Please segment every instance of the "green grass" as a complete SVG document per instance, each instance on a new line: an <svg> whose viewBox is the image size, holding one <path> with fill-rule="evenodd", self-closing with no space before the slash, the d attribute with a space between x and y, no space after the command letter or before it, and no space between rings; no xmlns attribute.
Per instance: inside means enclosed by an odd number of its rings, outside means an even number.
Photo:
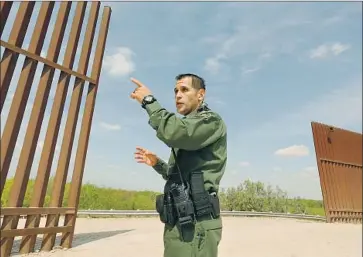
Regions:
<svg viewBox="0 0 363 257"><path fill-rule="evenodd" d="M323 207L311 207L309 208L308 206L307 210L307 214L312 215L326 216L325 215L325 211Z"/></svg>

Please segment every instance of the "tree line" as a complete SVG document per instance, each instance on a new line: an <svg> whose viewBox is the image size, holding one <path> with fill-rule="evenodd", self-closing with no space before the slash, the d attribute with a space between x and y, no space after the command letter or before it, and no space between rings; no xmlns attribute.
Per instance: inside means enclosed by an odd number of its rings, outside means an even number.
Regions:
<svg viewBox="0 0 363 257"><path fill-rule="evenodd" d="M229 211L254 211L258 212L297 213L301 213L324 216L323 204L321 200L316 200L288 197L287 193L277 186L266 185L259 181L255 182L250 180L245 180L238 186L220 190L220 197L221 209ZM161 192L147 191L137 191L118 189L105 187L101 187L88 183L84 183L81 188L79 207L82 210L95 210L99 209L110 210L155 210L155 198ZM6 181L3 193L1 199L1 207L7 207L11 187L15 179L11 178ZM23 207L29 207L34 189L34 181L32 178L28 183L23 203ZM48 207L50 202L52 189L54 181L52 177L49 182L44 203L44 207ZM67 206L70 186L68 182L65 188L63 202L62 206Z"/></svg>

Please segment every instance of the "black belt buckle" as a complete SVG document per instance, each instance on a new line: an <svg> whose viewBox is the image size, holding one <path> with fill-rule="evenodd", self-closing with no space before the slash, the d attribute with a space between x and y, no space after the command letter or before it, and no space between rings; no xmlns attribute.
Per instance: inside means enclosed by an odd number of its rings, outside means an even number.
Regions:
<svg viewBox="0 0 363 257"><path fill-rule="evenodd" d="M193 216L187 216L183 217L180 217L179 219L179 223L181 226L185 226L189 224L193 225L195 222L193 218L191 217Z"/></svg>

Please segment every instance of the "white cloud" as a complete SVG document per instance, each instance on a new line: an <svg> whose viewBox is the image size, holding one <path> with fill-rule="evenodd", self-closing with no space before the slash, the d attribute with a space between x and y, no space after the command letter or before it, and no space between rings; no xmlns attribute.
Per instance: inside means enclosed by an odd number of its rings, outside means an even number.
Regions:
<svg viewBox="0 0 363 257"><path fill-rule="evenodd" d="M222 65L220 61L225 58L223 55L217 55L219 56L208 58L205 62L204 69L213 74L217 74L219 71Z"/></svg>
<svg viewBox="0 0 363 257"><path fill-rule="evenodd" d="M247 74L256 72L261 69L259 68L261 67L249 68L244 68L243 66L242 70L242 74Z"/></svg>
<svg viewBox="0 0 363 257"><path fill-rule="evenodd" d="M350 48L350 45L348 44L343 44L339 42L335 42L337 43L327 44L329 43L323 44L315 48L310 51L310 58L313 59L322 59L327 58L332 55L337 56L346 51Z"/></svg>
<svg viewBox="0 0 363 257"><path fill-rule="evenodd" d="M205 62L205 69L210 72L213 73L217 73L219 71L220 65L220 64L217 58L208 58Z"/></svg>
<svg viewBox="0 0 363 257"><path fill-rule="evenodd" d="M309 151L308 147L307 147L303 145L295 145L275 151L275 155L282 156L296 156L298 157L305 156L309 155Z"/></svg>
<svg viewBox="0 0 363 257"><path fill-rule="evenodd" d="M265 52L259 55L259 59L266 59L271 57L272 55L272 54L268 52Z"/></svg>
<svg viewBox="0 0 363 257"><path fill-rule="evenodd" d="M316 100L308 103L298 112L289 116L295 121L301 119L305 120L305 124L309 120L322 121L325 123L332 124L338 126L345 127L362 122L362 83L357 81L357 82L342 88L336 89Z"/></svg>
<svg viewBox="0 0 363 257"><path fill-rule="evenodd" d="M252 63L262 68L270 61L272 56L277 58L280 54L293 56L299 59L303 50L300 48L306 45L314 34L321 34L327 29L327 25L335 24L354 14L350 11L341 9L333 12L319 13L317 17L315 13L311 11L311 7L292 8L287 5L276 7L272 5L268 12L255 6L249 6L243 7L238 4L225 4L220 7L220 12L213 17L213 21L207 22L208 26L215 28L218 32L213 31L198 41L201 45L213 51L211 55L206 58L206 66L215 68L209 70L214 74L222 70L221 68L229 64L227 61L223 63L219 62L217 55L223 55L228 61L233 58L233 63L237 58L242 62ZM321 56L338 55L348 50L351 46L345 44L332 42L332 44L323 45L307 53L314 58L318 58ZM265 18L263 21L255 20L252 14L257 12ZM354 7L355 12L360 8Z"/></svg>
<svg viewBox="0 0 363 257"><path fill-rule="evenodd" d="M239 163L239 166L244 167L250 166L250 163L246 161L243 161Z"/></svg>
<svg viewBox="0 0 363 257"><path fill-rule="evenodd" d="M328 18L323 21L323 25L326 26L333 25L340 22L344 20L344 17L342 16L336 16L338 15L334 16Z"/></svg>
<svg viewBox="0 0 363 257"><path fill-rule="evenodd" d="M120 130L121 128L121 126L117 124L112 124L104 122L102 122L101 121L100 126L107 130Z"/></svg>
<svg viewBox="0 0 363 257"><path fill-rule="evenodd" d="M272 170L276 172L278 171L282 171L282 168L280 167L274 167Z"/></svg>
<svg viewBox="0 0 363 257"><path fill-rule="evenodd" d="M349 49L350 47L350 45L346 44L336 43L331 46L331 51L332 51L334 55L338 55L343 52Z"/></svg>
<svg viewBox="0 0 363 257"><path fill-rule="evenodd" d="M260 126L249 131L249 136L258 136L260 139L262 134L270 137L272 130L275 138L281 136L285 138L290 136L303 135L307 135L311 136L311 121L315 121L343 128L350 129L356 128L358 125L361 132L362 126L362 87L361 76L356 79L347 82L340 87L315 98L300 107L296 107L292 106L289 110L284 113L281 113L278 118L265 122Z"/></svg>
<svg viewBox="0 0 363 257"><path fill-rule="evenodd" d="M205 66L207 70L214 74L219 72L225 63L221 63L219 56L223 56L227 60L238 57L243 62L249 63L253 62L258 68L250 68L245 70L242 75L247 73L256 71L267 62L270 61L271 57L283 53L291 54L296 50L296 46L305 39L297 37L294 32L298 28L305 26L311 26L312 22L308 21L304 18L287 17L283 17L279 20L272 20L267 23L249 23L244 19L235 21L235 26L230 34L216 34L215 36L209 35L201 39L200 43L205 46L214 49L214 53L206 59ZM225 16L220 14L211 25L212 27L217 22L224 24L229 21L229 17L223 18Z"/></svg>
<svg viewBox="0 0 363 257"><path fill-rule="evenodd" d="M115 53L114 54L105 56L104 63L103 65L106 71L112 76L127 76L136 70L136 66L132 58L135 54L134 53L130 48L124 47L118 47Z"/></svg>
<svg viewBox="0 0 363 257"><path fill-rule="evenodd" d="M311 49L310 58L313 59L318 58L322 58L326 57L329 53L329 47L326 45L320 45L320 46L312 50Z"/></svg>

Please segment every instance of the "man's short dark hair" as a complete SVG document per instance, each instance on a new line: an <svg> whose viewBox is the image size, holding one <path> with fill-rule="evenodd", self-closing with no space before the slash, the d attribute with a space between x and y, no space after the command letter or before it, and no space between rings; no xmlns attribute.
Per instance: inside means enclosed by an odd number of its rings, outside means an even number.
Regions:
<svg viewBox="0 0 363 257"><path fill-rule="evenodd" d="M192 79L192 86L196 89L206 89L206 87L204 79L199 76L195 74L189 73L184 73L186 74L181 74L177 75L175 79L177 80L177 81L187 77L191 77Z"/></svg>

